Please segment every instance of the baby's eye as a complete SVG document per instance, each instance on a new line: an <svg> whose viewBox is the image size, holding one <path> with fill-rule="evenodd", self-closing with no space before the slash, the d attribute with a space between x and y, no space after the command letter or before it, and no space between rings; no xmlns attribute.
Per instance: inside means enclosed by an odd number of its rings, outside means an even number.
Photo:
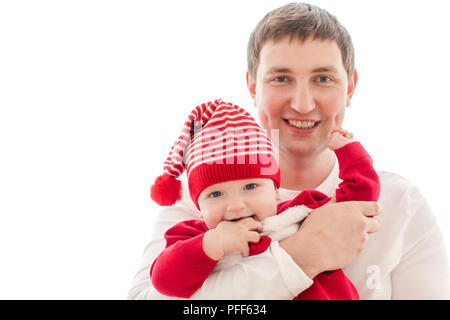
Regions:
<svg viewBox="0 0 450 320"><path fill-rule="evenodd" d="M256 188L258 186L254 183L252 183L245 185L244 189L245 188L247 190L251 190Z"/></svg>
<svg viewBox="0 0 450 320"><path fill-rule="evenodd" d="M219 191L215 191L215 192L210 193L209 197L212 198L216 198L221 196L222 194L223 193Z"/></svg>

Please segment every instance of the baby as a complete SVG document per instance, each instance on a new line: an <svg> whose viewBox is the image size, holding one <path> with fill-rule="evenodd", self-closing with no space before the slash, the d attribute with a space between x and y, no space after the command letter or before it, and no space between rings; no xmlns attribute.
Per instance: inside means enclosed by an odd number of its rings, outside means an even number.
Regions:
<svg viewBox="0 0 450 320"><path fill-rule="evenodd" d="M191 199L200 211L201 220L184 221L173 226L165 234L166 246L154 262L150 274L154 287L166 296L189 297L200 288L210 273L233 265L245 256L258 254L266 250L272 240L281 240L295 233L298 229L302 220L314 209L326 203L332 199L319 191L305 190L293 199L277 205L280 182L280 171L274 156L272 144L264 132L246 111L230 103L217 100L196 107L190 114L181 134L172 149L165 163L165 173L156 179L151 192L152 199L162 205L171 205L181 198L181 182L175 179L186 169ZM336 129L330 134L329 147L335 151L340 167L340 177L343 181L336 191L336 201L359 200L377 201L379 193L379 181L370 157L358 142L352 141L353 135L342 129ZM315 277L312 286L298 295L295 299L358 299L358 292L340 269L321 273ZM194 130L196 121L202 126L200 132Z"/></svg>

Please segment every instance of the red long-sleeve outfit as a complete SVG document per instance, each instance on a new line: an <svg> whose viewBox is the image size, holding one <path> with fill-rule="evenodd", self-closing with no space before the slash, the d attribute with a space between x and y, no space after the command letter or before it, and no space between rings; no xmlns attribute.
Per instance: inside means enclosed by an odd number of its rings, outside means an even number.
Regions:
<svg viewBox="0 0 450 320"><path fill-rule="evenodd" d="M166 246L154 262L150 271L151 280L155 288L162 293L169 296L189 297L200 288L205 280L213 270L217 263L205 254L202 247L202 240L205 233L208 229L202 220L189 220L177 224L165 232ZM377 201L380 190L379 178L372 166L372 159L359 142L353 142L335 151L339 164L339 177L343 180L336 191L336 202L355 200L370 201ZM329 299L335 300L358 299L358 292L348 278L344 274L340 269L321 273L313 279L313 284L294 299L322 300ZM294 199L278 204L277 214L281 214L285 210L294 206L303 205L312 209L318 208L328 202L331 198L317 190L304 190ZM250 255L261 253L269 247L271 240L268 236L263 236L257 244L250 243Z"/></svg>

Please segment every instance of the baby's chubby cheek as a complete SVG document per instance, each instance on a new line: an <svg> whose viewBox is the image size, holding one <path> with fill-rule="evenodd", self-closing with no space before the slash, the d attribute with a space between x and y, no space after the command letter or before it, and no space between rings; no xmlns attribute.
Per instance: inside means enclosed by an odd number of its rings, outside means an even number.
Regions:
<svg viewBox="0 0 450 320"><path fill-rule="evenodd" d="M268 217L276 215L276 206L272 208L266 208L266 209L259 212L255 213L255 220L262 222L263 221Z"/></svg>
<svg viewBox="0 0 450 320"><path fill-rule="evenodd" d="M216 217L215 217L211 215L207 213L209 212L202 212L201 211L200 216L204 221L208 229L214 229L221 220Z"/></svg>

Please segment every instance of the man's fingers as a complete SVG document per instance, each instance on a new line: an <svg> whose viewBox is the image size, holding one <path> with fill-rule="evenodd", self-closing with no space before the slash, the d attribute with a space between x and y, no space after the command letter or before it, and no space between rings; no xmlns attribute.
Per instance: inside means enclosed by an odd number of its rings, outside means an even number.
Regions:
<svg viewBox="0 0 450 320"><path fill-rule="evenodd" d="M380 214L381 212L381 206L379 203L375 202L368 202L363 210L363 214L366 216L375 216Z"/></svg>
<svg viewBox="0 0 450 320"><path fill-rule="evenodd" d="M346 203L350 204L350 202L352 206L356 206L360 209L362 214L367 217L380 215L381 211L381 206L377 202L371 201L350 201Z"/></svg>
<svg viewBox="0 0 450 320"><path fill-rule="evenodd" d="M368 219L367 226L367 233L369 234L374 233L378 231L380 227L380 224L377 218L375 217L373 218L366 218Z"/></svg>

